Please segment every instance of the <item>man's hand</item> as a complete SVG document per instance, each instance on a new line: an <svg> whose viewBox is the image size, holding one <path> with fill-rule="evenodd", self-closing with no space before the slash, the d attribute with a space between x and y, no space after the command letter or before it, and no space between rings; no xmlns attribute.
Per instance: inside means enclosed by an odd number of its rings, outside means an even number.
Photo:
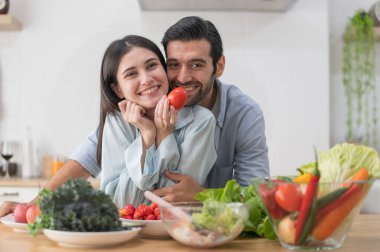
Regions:
<svg viewBox="0 0 380 252"><path fill-rule="evenodd" d="M14 211L16 207L19 203L17 202L6 201L4 202L0 205L0 217L2 217L14 212Z"/></svg>
<svg viewBox="0 0 380 252"><path fill-rule="evenodd" d="M204 188L194 180L191 176L165 171L164 175L169 179L178 183L176 184L158 189L152 192L169 202L194 201L194 195L202 191L206 188Z"/></svg>

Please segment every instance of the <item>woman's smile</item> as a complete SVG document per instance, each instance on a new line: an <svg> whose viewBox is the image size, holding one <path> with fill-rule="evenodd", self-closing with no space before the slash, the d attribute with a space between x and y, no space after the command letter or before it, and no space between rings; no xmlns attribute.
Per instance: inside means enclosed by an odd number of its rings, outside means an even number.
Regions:
<svg viewBox="0 0 380 252"><path fill-rule="evenodd" d="M152 87L151 87L140 92L138 94L142 96L149 95L155 95L159 89L160 89L161 85L156 85Z"/></svg>

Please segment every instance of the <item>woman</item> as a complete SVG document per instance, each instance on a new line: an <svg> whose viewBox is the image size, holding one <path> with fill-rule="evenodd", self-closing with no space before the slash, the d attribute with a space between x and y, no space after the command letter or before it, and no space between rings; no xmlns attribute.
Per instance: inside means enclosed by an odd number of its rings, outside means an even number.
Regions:
<svg viewBox="0 0 380 252"><path fill-rule="evenodd" d="M166 95L168 91L168 81L165 70L166 65L164 58L159 49L154 43L143 37L131 35L115 41L108 47L103 58L101 73L101 109L99 127L99 141L97 149L97 159L102 168L101 177L101 189L113 197L113 201L118 207L122 207L129 203L136 205L148 202L143 195L143 191L151 190L173 184L163 174L164 170L175 171L192 176L199 183L203 185L216 159L216 154L213 138L215 120L211 112L199 106L186 107L177 112L169 103Z"/></svg>

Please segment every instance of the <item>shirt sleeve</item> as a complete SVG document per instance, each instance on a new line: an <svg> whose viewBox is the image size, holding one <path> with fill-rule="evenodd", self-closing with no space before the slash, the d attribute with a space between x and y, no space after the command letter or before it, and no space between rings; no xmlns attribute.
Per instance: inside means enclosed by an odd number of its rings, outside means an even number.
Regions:
<svg viewBox="0 0 380 252"><path fill-rule="evenodd" d="M91 133L81 144L69 157L69 158L78 162L94 177L98 176L100 172L100 167L97 162L96 159L96 153L98 141L98 128L94 129Z"/></svg>
<svg viewBox="0 0 380 252"><path fill-rule="evenodd" d="M122 206L127 203L135 204L143 202L144 199L142 191L146 189L145 175L141 171L141 160L143 153L143 146L141 134L137 129L123 120L121 116L115 115L109 115L106 120L103 132L102 157L101 189L111 196L113 200L118 206ZM155 152L154 145L146 151L144 165L150 161ZM154 170L154 167L148 167Z"/></svg>
<svg viewBox="0 0 380 252"><path fill-rule="evenodd" d="M237 133L235 158L234 161L235 165L234 176L238 183L244 187L249 185L255 177L265 177L269 176L268 146L266 145L265 124L263 115L261 111L258 114L247 112L241 122Z"/></svg>

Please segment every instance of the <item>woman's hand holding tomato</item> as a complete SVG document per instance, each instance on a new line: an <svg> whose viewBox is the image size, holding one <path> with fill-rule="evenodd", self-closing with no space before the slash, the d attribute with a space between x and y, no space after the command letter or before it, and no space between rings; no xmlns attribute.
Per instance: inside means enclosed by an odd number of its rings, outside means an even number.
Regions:
<svg viewBox="0 0 380 252"><path fill-rule="evenodd" d="M178 112L174 107L169 105L169 101L167 97L163 96L160 100L156 106L155 113L154 122L156 126L157 132L156 141L156 145L160 145L159 144L162 140L173 132L174 126L176 122Z"/></svg>

